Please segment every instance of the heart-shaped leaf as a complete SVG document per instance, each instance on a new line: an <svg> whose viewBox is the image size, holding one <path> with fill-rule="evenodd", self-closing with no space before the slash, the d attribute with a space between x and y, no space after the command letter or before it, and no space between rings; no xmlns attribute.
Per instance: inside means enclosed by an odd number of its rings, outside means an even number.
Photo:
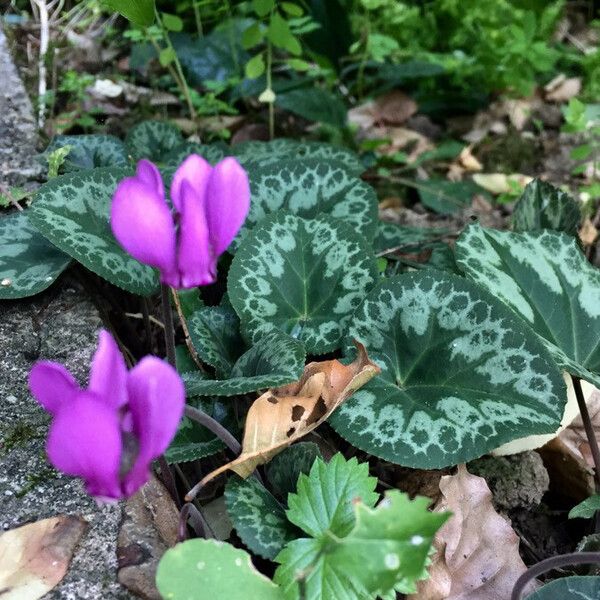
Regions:
<svg viewBox="0 0 600 600"><path fill-rule="evenodd" d="M563 233L546 230L523 233L503 232L471 224L461 235L456 243L457 261L460 268L472 279L486 288L520 315L549 345L557 361L568 372L583 378L596 386L600 386L600 271L588 262L573 238Z"/></svg>
<svg viewBox="0 0 600 600"><path fill-rule="evenodd" d="M128 132L125 142L129 153L135 161L142 159L147 159L156 162L163 162L166 156L183 142L182 134L178 128L168 123L160 121L144 121L135 126Z"/></svg>
<svg viewBox="0 0 600 600"><path fill-rule="evenodd" d="M430 271L423 271L388 279L371 292L355 313L349 331L349 337L359 340L368 347L373 359L382 369L382 373L352 397L332 416L331 425L352 444L374 455L409 467L430 469L453 465L478 457L510 440L533 434L554 432L559 426L566 401L565 385L561 374L544 345L535 334L501 302L474 284L458 276Z"/></svg>
<svg viewBox="0 0 600 600"><path fill-rule="evenodd" d="M309 442L299 442L287 448L282 452L273 458L266 468L267 476L272 487L275 493L283 498L287 498L288 493L296 491L298 479L301 473L309 473L310 470L317 457L321 457L319 448L315 443Z"/></svg>
<svg viewBox="0 0 600 600"><path fill-rule="evenodd" d="M283 596L278 586L255 569L248 553L222 541L203 539L194 539L178 544L165 552L158 566L156 577L157 587L162 597L171 600L189 600L191 592L195 600L214 600L218 598L225 600L283 600Z"/></svg>
<svg viewBox="0 0 600 600"><path fill-rule="evenodd" d="M29 222L29 211L24 211L11 214L0 218L0 299L14 299L26 297L39 293L51 285L70 263L71 258L49 243Z"/></svg>
<svg viewBox="0 0 600 600"><path fill-rule="evenodd" d="M71 149L64 162L62 168L65 172L102 167L127 167L129 163L125 146L117 137L109 135L61 135L54 137L44 154L49 154L68 145Z"/></svg>
<svg viewBox="0 0 600 600"><path fill-rule="evenodd" d="M227 148L225 145L215 144L202 144L190 142L185 142L180 144L164 155L162 159L165 164L171 166L179 166L186 158L192 154L197 154L206 159L209 163L213 165L217 163L228 155Z"/></svg>
<svg viewBox="0 0 600 600"><path fill-rule="evenodd" d="M566 193L548 183L536 179L527 185L521 197L515 205L513 215L513 226L516 231L529 231L545 229L550 229L567 233L573 236L577 235L578 226L581 219L581 211L576 201Z"/></svg>
<svg viewBox="0 0 600 600"><path fill-rule="evenodd" d="M377 197L373 188L359 179L349 174L341 163L308 158L304 160L283 160L271 165L250 166L249 173L251 192L251 207L247 218L234 247L239 246L240 241L244 239L250 229L265 219L269 215L283 209L293 214L306 218L313 218L322 213L328 214L349 224L369 241L374 237L377 218Z"/></svg>
<svg viewBox="0 0 600 600"><path fill-rule="evenodd" d="M255 553L269 560L274 559L287 543L299 537L300 532L292 525L286 516L285 510L267 489L256 480L252 478L245 480L237 476L229 478L225 491L225 498L228 514L239 536L245 545Z"/></svg>
<svg viewBox="0 0 600 600"><path fill-rule="evenodd" d="M285 385L295 380L301 375L306 356L306 352L302 343L279 331L274 330L263 337L237 360L232 369L228 379L220 380L207 379L203 374L196 372L182 374L188 396L230 396L243 394L263 389Z"/></svg>
<svg viewBox="0 0 600 600"><path fill-rule="evenodd" d="M405 226L390 222L380 221L377 224L374 248L377 253L382 253L395 248L401 249L410 248L421 246L426 243L438 240L449 234L449 228L442 228Z"/></svg>
<svg viewBox="0 0 600 600"><path fill-rule="evenodd" d="M600 577L596 576L571 576L558 579L547 584L532 594L527 596L526 600L596 600L600 597Z"/></svg>
<svg viewBox="0 0 600 600"><path fill-rule="evenodd" d="M132 173L128 170L117 168L102 168L71 173L55 178L39 188L29 214L32 224L55 245L98 275L130 292L147 296L157 290L158 278L154 270L138 262L123 251L115 240L109 225L109 215L112 196L119 181Z"/></svg>
<svg viewBox="0 0 600 600"><path fill-rule="evenodd" d="M280 138L269 142L250 141L237 144L231 147L231 151L242 164L260 163L262 167L269 164L276 164L283 160L318 159L325 163L331 161L343 164L348 172L357 176L364 172L365 168L357 155L347 149L320 142L303 142L291 139Z"/></svg>
<svg viewBox="0 0 600 600"><path fill-rule="evenodd" d="M244 334L255 339L273 330L279 329L301 340L310 354L321 354L339 348L354 309L361 301L376 279L376 263L366 242L346 223L325 215L309 220L281 212L268 217L247 236L233 260L228 279L228 291L231 302L240 317Z"/></svg>

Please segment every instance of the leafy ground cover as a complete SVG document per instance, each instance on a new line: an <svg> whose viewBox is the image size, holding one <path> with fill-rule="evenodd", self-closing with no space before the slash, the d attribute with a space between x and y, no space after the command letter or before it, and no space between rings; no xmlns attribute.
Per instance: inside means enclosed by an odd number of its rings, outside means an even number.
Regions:
<svg viewBox="0 0 600 600"><path fill-rule="evenodd" d="M595 3L432 0L424 3L371 0L211 2L22 2L12 0L2 19L36 102L43 178L0 189L0 300L14 302L59 285L66 274L83 282L103 309L105 328L84 390L59 363L39 363L29 379L33 395L52 416L47 456L54 467L83 479L90 494L102 500L130 497L148 480L152 463L178 516L177 543L157 558L149 579L157 598L392 599L596 598L597 594L600 406L600 185L597 174L600 157L600 57ZM69 566L63 558L45 579L24 560L4 564L5 548L20 543L48 567L43 548L57 546L70 556L80 534L61 523L56 539L49 532L56 522L43 520L0 536L0 586L37 598L59 582ZM40 38L39 60L26 61L26 37Z"/></svg>

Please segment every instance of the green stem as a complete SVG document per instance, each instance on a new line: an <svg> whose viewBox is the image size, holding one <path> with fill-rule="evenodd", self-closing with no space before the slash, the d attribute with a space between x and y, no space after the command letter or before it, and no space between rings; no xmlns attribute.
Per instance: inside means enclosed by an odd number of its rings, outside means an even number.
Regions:
<svg viewBox="0 0 600 600"><path fill-rule="evenodd" d="M194 13L196 24L198 35L201 39L203 36L203 29L199 4L196 0L193 0L192 4L193 4Z"/></svg>
<svg viewBox="0 0 600 600"><path fill-rule="evenodd" d="M272 91L272 64L273 60L272 53L272 45L270 41L268 41L267 46L267 60L266 73L267 89ZM273 140L275 136L275 125L274 106L274 102L270 101L268 104L269 116L269 139Z"/></svg>

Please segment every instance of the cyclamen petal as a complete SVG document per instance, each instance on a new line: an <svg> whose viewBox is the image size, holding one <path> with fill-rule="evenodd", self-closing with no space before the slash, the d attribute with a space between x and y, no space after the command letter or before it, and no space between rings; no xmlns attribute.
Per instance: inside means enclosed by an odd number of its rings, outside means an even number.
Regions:
<svg viewBox="0 0 600 600"><path fill-rule="evenodd" d="M197 207L203 211L206 189L212 170L210 164L202 157L196 154L192 154L183 161L174 174L170 190L171 198L174 207L180 214L183 210L183 205L181 187L185 180L193 189L197 198Z"/></svg>
<svg viewBox="0 0 600 600"><path fill-rule="evenodd" d="M88 389L106 400L115 408L119 408L127 403L127 368L124 360L113 337L104 329L99 335L99 344L92 361L89 384Z"/></svg>
<svg viewBox="0 0 600 600"><path fill-rule="evenodd" d="M28 381L31 392L38 401L46 410L52 414L56 414L62 405L71 401L73 397L78 393L79 387L76 381L69 371L61 364L50 361L38 361L30 371Z"/></svg>
<svg viewBox="0 0 600 600"><path fill-rule="evenodd" d="M150 160L143 159L138 162L136 170L136 176L140 181L149 186L154 188L156 195L163 199L164 199L164 186L161 174L157 167Z"/></svg>
<svg viewBox="0 0 600 600"><path fill-rule="evenodd" d="M247 173L235 159L230 156L221 161L214 167L209 180L206 192L205 205L206 220L210 234L210 241L215 255L219 256L227 249L237 234L246 219L250 206L250 188Z"/></svg>

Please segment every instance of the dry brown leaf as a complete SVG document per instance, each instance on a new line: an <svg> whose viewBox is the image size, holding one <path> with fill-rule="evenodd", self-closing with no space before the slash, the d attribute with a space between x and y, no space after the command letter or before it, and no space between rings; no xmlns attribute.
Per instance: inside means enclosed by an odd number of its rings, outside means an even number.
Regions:
<svg viewBox="0 0 600 600"><path fill-rule="evenodd" d="M429 571L429 579L419 583L417 595L409 596L410 600L508 600L517 578L527 569L519 554L519 539L506 519L499 515L493 507L491 493L484 479L470 474L464 465L459 465L457 475L441 477L440 486L442 498L435 506L435 512L451 510L452 516L435 537L434 545L437 551Z"/></svg>
<svg viewBox="0 0 600 600"><path fill-rule="evenodd" d="M515 185L522 189L534 179L529 176L517 173L512 174L498 173L476 173L472 176L476 184L493 194L509 193L513 191L513 186Z"/></svg>
<svg viewBox="0 0 600 600"><path fill-rule="evenodd" d="M43 596L57 585L62 580L66 573L76 546L87 527L86 521L79 517L62 515L31 523L3 533L0 537L0 596L5 600L35 600Z"/></svg>
<svg viewBox="0 0 600 600"><path fill-rule="evenodd" d="M599 232L592 222L589 217L586 217L579 231L579 237L583 244L587 246L594 244L598 237Z"/></svg>
<svg viewBox="0 0 600 600"><path fill-rule="evenodd" d="M395 126L401 125L417 112L418 107L415 101L402 91L398 90L394 90L376 99L374 106L374 110L375 122Z"/></svg>
<svg viewBox="0 0 600 600"><path fill-rule="evenodd" d="M185 500L190 501L201 487L225 471L232 470L245 479L250 476L256 467L267 462L286 447L295 442L320 425L349 397L380 371L379 367L370 361L363 345L357 342L358 355L354 362L345 366L337 360L308 363L300 380L292 384L266 392L253 403L247 414L241 454L238 458L208 474L187 496Z"/></svg>
<svg viewBox="0 0 600 600"><path fill-rule="evenodd" d="M580 78L567 78L564 74L560 74L551 81L544 87L545 99L549 101L560 103L568 102L571 98L575 97L580 93L582 84Z"/></svg>

